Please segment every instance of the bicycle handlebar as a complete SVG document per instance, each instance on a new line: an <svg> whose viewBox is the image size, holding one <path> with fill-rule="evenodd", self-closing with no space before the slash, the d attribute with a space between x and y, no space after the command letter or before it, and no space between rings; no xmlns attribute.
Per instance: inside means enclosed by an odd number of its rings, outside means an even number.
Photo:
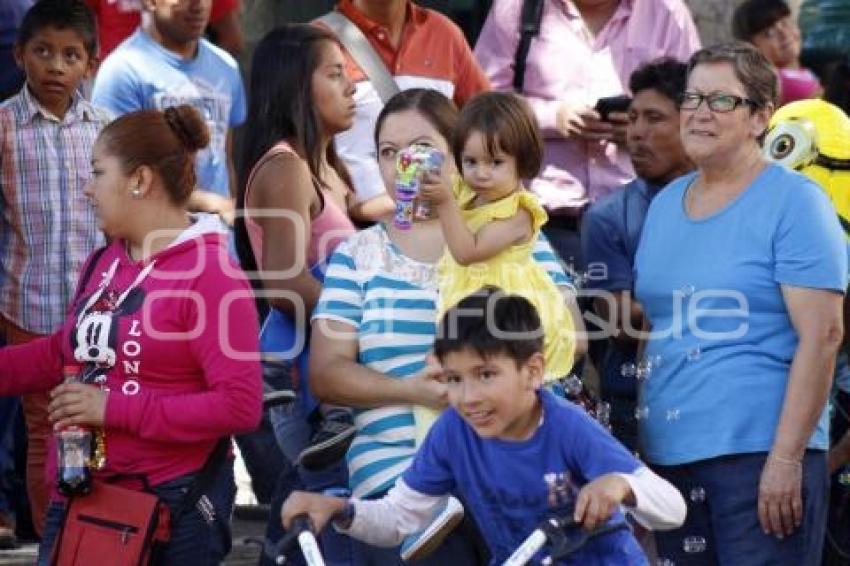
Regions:
<svg viewBox="0 0 850 566"><path fill-rule="evenodd" d="M322 556L310 522L306 515L299 515L293 519L291 526L275 547L275 562L280 565L285 564L286 560L285 555L297 541L306 562L308 566L326 566Z"/></svg>

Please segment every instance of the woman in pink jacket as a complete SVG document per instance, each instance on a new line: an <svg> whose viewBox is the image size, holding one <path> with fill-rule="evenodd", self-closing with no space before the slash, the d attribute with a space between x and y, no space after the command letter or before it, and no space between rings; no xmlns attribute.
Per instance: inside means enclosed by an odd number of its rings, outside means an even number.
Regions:
<svg viewBox="0 0 850 566"><path fill-rule="evenodd" d="M105 439L105 466L95 475L141 474L174 513L220 438L256 427L261 414L261 381L257 353L257 324L251 291L240 270L228 259L225 230L215 216L189 215L183 208L195 185L194 154L208 144L209 134L198 112L186 105L164 111L146 110L124 115L104 129L93 149L92 178L85 191L96 210L101 228L112 242L89 258L65 323L53 335L25 345L0 349L0 396L51 390L50 419L56 428L81 424L101 431ZM223 459L201 498L202 505L193 505L171 528L171 539L163 553L165 564L219 564L230 547L229 520L234 494L231 458ZM49 508L38 564L46 564L65 515L65 502L56 494ZM61 384L63 364L80 364L84 384ZM55 478L55 462L48 462L48 477Z"/></svg>

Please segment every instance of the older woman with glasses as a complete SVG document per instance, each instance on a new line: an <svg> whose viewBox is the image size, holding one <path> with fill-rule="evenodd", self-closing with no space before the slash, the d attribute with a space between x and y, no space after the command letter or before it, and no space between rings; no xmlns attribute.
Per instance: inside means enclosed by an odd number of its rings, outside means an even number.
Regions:
<svg viewBox="0 0 850 566"><path fill-rule="evenodd" d="M777 97L777 77L769 62L754 48L741 42L699 50L690 60L687 88L681 100L681 134L684 148L698 170L673 182L652 201L636 258L636 293L652 326L644 364L648 371L638 409L644 458L664 477L677 485L689 501L688 518L683 528L657 536L660 557L691 565L736 564L802 565L820 563L827 499L826 449L827 441L826 401L836 353L842 337L841 303L847 284L847 253L837 218L822 190L799 174L765 162L758 147Z"/></svg>

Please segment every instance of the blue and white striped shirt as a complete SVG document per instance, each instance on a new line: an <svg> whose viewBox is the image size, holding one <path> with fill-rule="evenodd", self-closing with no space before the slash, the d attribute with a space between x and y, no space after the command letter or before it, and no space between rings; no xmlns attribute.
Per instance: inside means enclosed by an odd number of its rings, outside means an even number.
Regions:
<svg viewBox="0 0 850 566"><path fill-rule="evenodd" d="M356 328L358 339L359 363L389 376L403 379L414 375L424 368L426 355L432 349L436 331L437 295L437 265L420 262L403 255L391 241L383 225L377 225L355 234L339 246L330 260L322 293L312 319L337 320ZM354 496L360 498L381 494L390 488L409 465L415 452L413 413L410 405L396 405L356 411L357 435L348 453L350 484ZM571 286L570 282L545 238L541 236L534 249L534 257L546 270L558 286Z"/></svg>

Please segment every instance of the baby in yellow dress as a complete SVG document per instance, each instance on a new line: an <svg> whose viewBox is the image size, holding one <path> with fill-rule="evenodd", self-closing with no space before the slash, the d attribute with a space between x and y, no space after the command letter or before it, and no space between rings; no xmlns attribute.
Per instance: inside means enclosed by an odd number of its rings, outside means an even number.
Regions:
<svg viewBox="0 0 850 566"><path fill-rule="evenodd" d="M550 381L566 376L573 365L575 346L574 323L562 295L545 270L532 257L533 248L547 216L535 195L525 190L521 180L536 177L542 164L543 141L531 111L522 99L509 93L489 92L475 97L462 110L453 145L454 155L464 178L453 183L428 177L420 188L420 196L430 201L436 209L449 248L439 263L439 287L438 318L468 295L485 286L496 286L511 294L522 295L534 304L542 319L546 373L544 381ZM415 407L417 445L421 442L437 414L425 407Z"/></svg>

